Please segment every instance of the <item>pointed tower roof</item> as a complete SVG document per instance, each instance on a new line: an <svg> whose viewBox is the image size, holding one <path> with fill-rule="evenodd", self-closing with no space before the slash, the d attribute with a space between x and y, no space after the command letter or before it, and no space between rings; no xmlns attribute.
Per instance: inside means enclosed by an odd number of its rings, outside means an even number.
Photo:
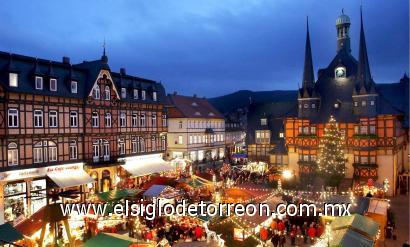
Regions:
<svg viewBox="0 0 410 247"><path fill-rule="evenodd" d="M306 37L305 54L304 67L303 76L302 87L305 88L313 88L314 86L314 75L312 57L311 47L310 40L309 27L308 16L307 18L307 32Z"/></svg>
<svg viewBox="0 0 410 247"><path fill-rule="evenodd" d="M359 87L366 87L370 85L372 81L369 64L368 59L366 44L365 37L364 29L363 25L362 8L360 8L361 23L360 32L359 54L359 60L357 76Z"/></svg>

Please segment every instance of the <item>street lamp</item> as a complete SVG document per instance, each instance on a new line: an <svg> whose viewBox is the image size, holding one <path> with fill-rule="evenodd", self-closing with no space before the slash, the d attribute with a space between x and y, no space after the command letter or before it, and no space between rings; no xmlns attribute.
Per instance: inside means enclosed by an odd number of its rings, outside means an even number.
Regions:
<svg viewBox="0 0 410 247"><path fill-rule="evenodd" d="M284 170L282 173L282 175L284 179L288 179L292 178L292 172L289 170Z"/></svg>

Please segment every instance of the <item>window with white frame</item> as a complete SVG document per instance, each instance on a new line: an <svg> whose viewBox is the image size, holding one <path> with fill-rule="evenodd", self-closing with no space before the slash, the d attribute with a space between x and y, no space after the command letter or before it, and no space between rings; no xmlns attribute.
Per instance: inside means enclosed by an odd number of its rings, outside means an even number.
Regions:
<svg viewBox="0 0 410 247"><path fill-rule="evenodd" d="M140 127L145 127L146 126L145 115L146 114L142 113L140 115Z"/></svg>
<svg viewBox="0 0 410 247"><path fill-rule="evenodd" d="M178 137L178 143L176 144L183 144L183 136L181 135L179 136Z"/></svg>
<svg viewBox="0 0 410 247"><path fill-rule="evenodd" d="M146 99L146 92L147 91L143 90L141 92L141 99L144 100Z"/></svg>
<svg viewBox="0 0 410 247"><path fill-rule="evenodd" d="M96 85L93 90L92 95L94 99L100 99L101 95L99 94L101 94L100 87L97 85Z"/></svg>
<svg viewBox="0 0 410 247"><path fill-rule="evenodd" d="M37 143L36 143L33 148L33 163L42 163L43 161L43 150L42 143L41 141Z"/></svg>
<svg viewBox="0 0 410 247"><path fill-rule="evenodd" d="M125 145L124 140L125 139L121 138L118 140L118 144L119 154L121 155L125 154Z"/></svg>
<svg viewBox="0 0 410 247"><path fill-rule="evenodd" d="M39 76L36 76L35 79L35 89L40 90L44 89L43 88L43 77Z"/></svg>
<svg viewBox="0 0 410 247"><path fill-rule="evenodd" d="M53 110L51 111L49 111L49 127L54 128L58 127L58 115L57 111Z"/></svg>
<svg viewBox="0 0 410 247"><path fill-rule="evenodd" d="M270 131L268 130L256 130L256 143L269 143L270 141Z"/></svg>
<svg viewBox="0 0 410 247"><path fill-rule="evenodd" d="M161 137L161 144L162 150L166 150L166 136L165 135Z"/></svg>
<svg viewBox="0 0 410 247"><path fill-rule="evenodd" d="M191 135L189 135L189 144L192 144L193 142L193 136Z"/></svg>
<svg viewBox="0 0 410 247"><path fill-rule="evenodd" d="M162 127L167 127L167 115L166 114L162 114Z"/></svg>
<svg viewBox="0 0 410 247"><path fill-rule="evenodd" d="M138 99L139 98L138 93L138 89L134 89L133 92L133 97L134 99Z"/></svg>
<svg viewBox="0 0 410 247"><path fill-rule="evenodd" d="M157 118L156 114L152 114L151 119L151 126L153 127L157 127Z"/></svg>
<svg viewBox="0 0 410 247"><path fill-rule="evenodd" d="M179 121L179 129L182 129L183 128L183 124L182 121Z"/></svg>
<svg viewBox="0 0 410 247"><path fill-rule="evenodd" d="M93 142L93 161L98 161L100 156L100 148L99 141L97 140Z"/></svg>
<svg viewBox="0 0 410 247"><path fill-rule="evenodd" d="M78 127L78 112L76 111L71 111L70 114L70 127Z"/></svg>
<svg viewBox="0 0 410 247"><path fill-rule="evenodd" d="M157 137L153 136L151 138L151 151L156 151L156 138Z"/></svg>
<svg viewBox="0 0 410 247"><path fill-rule="evenodd" d="M361 103L361 104L363 107L367 105L367 103L364 99Z"/></svg>
<svg viewBox="0 0 410 247"><path fill-rule="evenodd" d="M125 112L121 112L120 115L120 126L122 127L126 127L126 121L127 123L126 118L126 114Z"/></svg>
<svg viewBox="0 0 410 247"><path fill-rule="evenodd" d="M51 78L50 81L50 91L57 91L57 79L53 78Z"/></svg>
<svg viewBox="0 0 410 247"><path fill-rule="evenodd" d="M157 92L153 92L153 101L157 101Z"/></svg>
<svg viewBox="0 0 410 247"><path fill-rule="evenodd" d="M138 139L138 137L134 137L133 139L132 137L131 144L131 152L133 153L137 153L139 152L138 148L139 146L137 145Z"/></svg>
<svg viewBox="0 0 410 247"><path fill-rule="evenodd" d="M111 113L105 113L105 127L110 127L112 126L112 122Z"/></svg>
<svg viewBox="0 0 410 247"><path fill-rule="evenodd" d="M78 91L78 82L76 81L71 81L71 93L75 93L75 95Z"/></svg>
<svg viewBox="0 0 410 247"><path fill-rule="evenodd" d="M121 98L124 98L122 99L126 98L126 88L121 88Z"/></svg>
<svg viewBox="0 0 410 247"><path fill-rule="evenodd" d="M132 127L137 127L138 125L138 115L135 113L133 113L132 116Z"/></svg>
<svg viewBox="0 0 410 247"><path fill-rule="evenodd" d="M110 145L108 141L107 140L103 140L103 155L104 161L108 161L110 157Z"/></svg>
<svg viewBox="0 0 410 247"><path fill-rule="evenodd" d="M57 161L58 154L57 151L57 145L53 142L49 141L48 144L48 158L50 162Z"/></svg>
<svg viewBox="0 0 410 247"><path fill-rule="evenodd" d="M263 126L267 125L267 119L265 118L261 118L260 122L261 120L261 125Z"/></svg>
<svg viewBox="0 0 410 247"><path fill-rule="evenodd" d="M137 141L137 146L139 146L140 153L141 152L145 152L145 139L141 137L139 137Z"/></svg>
<svg viewBox="0 0 410 247"><path fill-rule="evenodd" d="M77 142L75 140L71 140L73 141L70 141L69 148L69 156L71 160L76 159L77 159Z"/></svg>
<svg viewBox="0 0 410 247"><path fill-rule="evenodd" d="M369 133L371 134L375 134L376 132L376 126L372 125L370 125L369 128Z"/></svg>
<svg viewBox="0 0 410 247"><path fill-rule="evenodd" d="M92 127L99 127L99 114L97 112L93 112L92 115Z"/></svg>
<svg viewBox="0 0 410 247"><path fill-rule="evenodd" d="M16 143L14 142L12 142L8 144L8 166L13 166L18 165L19 158L18 151L18 147Z"/></svg>
<svg viewBox="0 0 410 247"><path fill-rule="evenodd" d="M34 127L43 127L43 111L41 110L34 110Z"/></svg>
<svg viewBox="0 0 410 247"><path fill-rule="evenodd" d="M17 109L9 109L8 112L8 127L18 127L19 125L19 113Z"/></svg>
<svg viewBox="0 0 410 247"><path fill-rule="evenodd" d="M368 132L368 127L366 125L362 125L361 127L360 125L360 134L367 134Z"/></svg>
<svg viewBox="0 0 410 247"><path fill-rule="evenodd" d="M373 100L371 100L370 103L371 106L375 105L375 101Z"/></svg>
<svg viewBox="0 0 410 247"><path fill-rule="evenodd" d="M106 100L110 100L111 96L110 86L109 88L108 84L106 87L105 85L104 94L104 99Z"/></svg>
<svg viewBox="0 0 410 247"><path fill-rule="evenodd" d="M16 73L9 73L9 86L12 87L18 87L18 74Z"/></svg>

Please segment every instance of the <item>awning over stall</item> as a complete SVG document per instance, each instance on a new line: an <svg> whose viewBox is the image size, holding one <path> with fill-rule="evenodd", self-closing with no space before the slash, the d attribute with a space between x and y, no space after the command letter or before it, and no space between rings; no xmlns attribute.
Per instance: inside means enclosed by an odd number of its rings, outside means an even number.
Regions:
<svg viewBox="0 0 410 247"><path fill-rule="evenodd" d="M159 173L174 170L175 168L162 159L162 155L144 155L146 156L126 158L125 163L122 167L133 176L136 177L147 175L155 173Z"/></svg>
<svg viewBox="0 0 410 247"><path fill-rule="evenodd" d="M61 188L72 187L95 182L95 180L87 174L84 170L80 169L76 169L78 170L73 170L62 172L58 172L48 173L47 176L57 185Z"/></svg>
<svg viewBox="0 0 410 247"><path fill-rule="evenodd" d="M14 228L11 224L7 223L6 224L0 225L0 244L7 243L9 243L10 244L15 242L24 238L24 236Z"/></svg>

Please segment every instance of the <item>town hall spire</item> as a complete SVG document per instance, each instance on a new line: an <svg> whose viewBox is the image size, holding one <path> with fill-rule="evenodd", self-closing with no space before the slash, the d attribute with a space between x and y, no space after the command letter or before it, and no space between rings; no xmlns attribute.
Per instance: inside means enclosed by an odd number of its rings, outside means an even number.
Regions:
<svg viewBox="0 0 410 247"><path fill-rule="evenodd" d="M360 14L361 22L360 33L359 54L359 58L358 56L359 61L358 68L357 76L358 82L360 87L367 87L371 85L371 76L369 64L368 59L364 30L362 12L362 8L360 8Z"/></svg>
<svg viewBox="0 0 410 247"><path fill-rule="evenodd" d="M304 66L303 77L302 86L304 89L307 88L313 88L314 86L314 74L312 58L311 46L310 42L309 25L308 16L307 19L307 32L306 36L305 55Z"/></svg>

